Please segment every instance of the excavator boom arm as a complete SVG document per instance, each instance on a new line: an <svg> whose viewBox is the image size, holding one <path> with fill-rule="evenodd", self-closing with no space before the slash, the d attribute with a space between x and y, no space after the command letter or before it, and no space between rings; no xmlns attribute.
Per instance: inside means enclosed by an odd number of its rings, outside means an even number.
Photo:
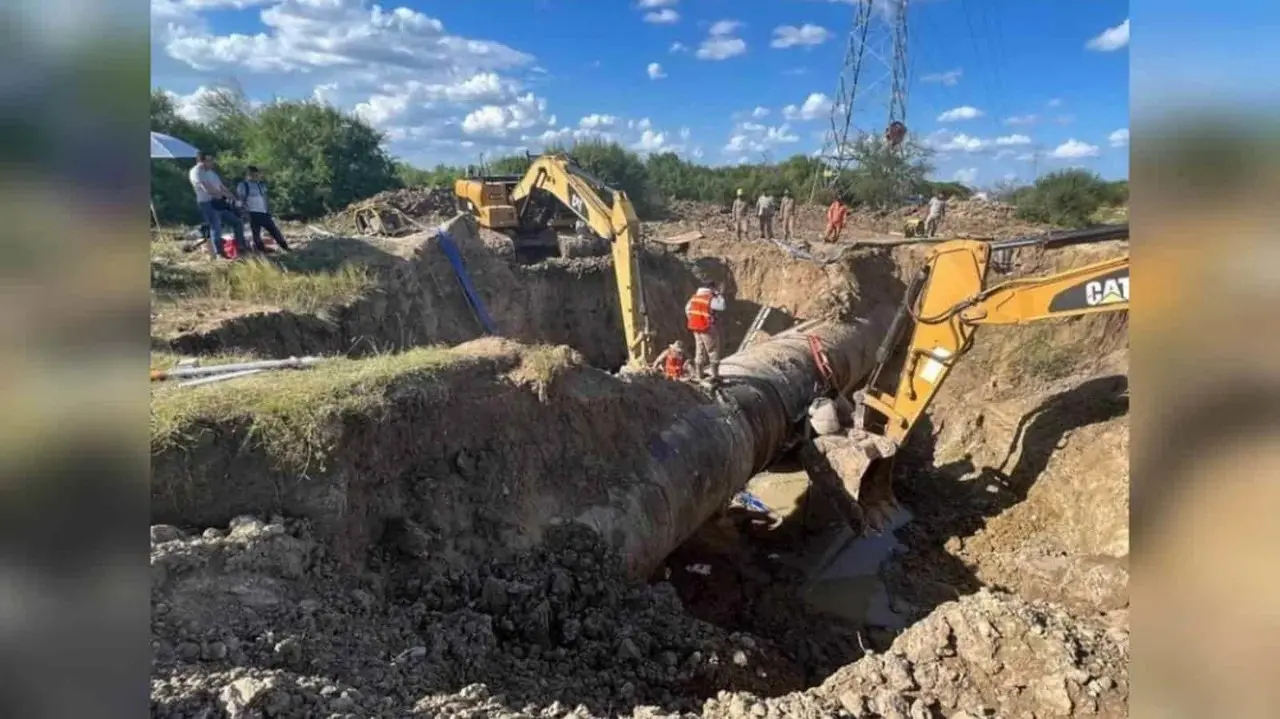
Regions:
<svg viewBox="0 0 1280 719"><path fill-rule="evenodd" d="M879 364L864 399L865 405L883 418L883 434L899 446L937 393L956 361L970 348L975 330L982 324L1016 324L1102 312L1125 311L1129 306L1129 259L1127 255L1044 277L1016 279L988 288L986 282L991 243L974 240L957 240L941 243L909 289L899 315L876 359ZM891 391L882 391L881 372L891 358L902 364L891 381ZM896 343L908 318L911 326L910 340L904 350Z"/></svg>
<svg viewBox="0 0 1280 719"><path fill-rule="evenodd" d="M548 192L585 222L594 234L610 242L622 317L629 364L634 367L646 367L652 356L652 338L635 246L640 225L634 207L624 191L609 187L563 155L542 155L535 160L512 192L512 199L520 209L531 200L536 189Z"/></svg>

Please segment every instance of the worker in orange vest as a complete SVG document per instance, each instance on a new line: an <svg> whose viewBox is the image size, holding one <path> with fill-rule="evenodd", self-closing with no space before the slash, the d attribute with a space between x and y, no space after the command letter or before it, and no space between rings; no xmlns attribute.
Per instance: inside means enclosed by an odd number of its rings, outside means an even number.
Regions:
<svg viewBox="0 0 1280 719"><path fill-rule="evenodd" d="M717 314L725 310L725 301L716 282L707 282L704 286L699 288L686 304L685 310L688 328L693 334L695 342L694 374L696 379L703 379L703 368L710 364L710 377L713 381L719 378L719 334L716 322Z"/></svg>
<svg viewBox="0 0 1280 719"><path fill-rule="evenodd" d="M661 368L668 379L677 380L683 379L686 375L687 361L683 345L678 339L660 353L652 365L655 369Z"/></svg>
<svg viewBox="0 0 1280 719"><path fill-rule="evenodd" d="M843 228L848 215L848 207L842 202L840 198L836 198L829 207L827 213L827 223L823 238L824 242L836 242Z"/></svg>

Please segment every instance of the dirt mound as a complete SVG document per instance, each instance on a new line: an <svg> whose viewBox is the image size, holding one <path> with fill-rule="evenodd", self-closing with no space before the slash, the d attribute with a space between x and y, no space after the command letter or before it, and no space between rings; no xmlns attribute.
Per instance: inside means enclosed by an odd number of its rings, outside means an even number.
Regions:
<svg viewBox="0 0 1280 719"><path fill-rule="evenodd" d="M914 718L918 717L1053 716L1127 717L1129 636L1126 628L1083 624L1052 606L1025 602L1017 597L985 591L940 606L927 618L903 633L886 653L871 654L837 672L813 690L770 699L726 692L707 704L703 715L719 717L754 716L803 717L836 716Z"/></svg>
<svg viewBox="0 0 1280 719"><path fill-rule="evenodd" d="M940 237L974 236L1000 239L1042 233L1050 227L1018 220L1015 216L1016 208L1004 203L982 200L950 200L947 215L939 230ZM666 219L651 224L651 232L660 237L673 235L692 230L699 230L709 235L734 237L734 227L729 206L712 203L678 201L671 204ZM922 207L903 207L892 210L873 210L857 209L851 212L842 238L846 240L875 240L902 233L904 220L910 217L923 217ZM826 206L797 204L794 239L817 244L825 229ZM750 217L746 236L753 238L758 235L755 217ZM776 237L782 238L781 218L775 218L774 232Z"/></svg>
<svg viewBox="0 0 1280 719"><path fill-rule="evenodd" d="M391 532L371 556L370 570L362 576L348 575L302 521L237 517L226 531L212 528L193 538L170 526L152 527L153 619L152 717L231 716L567 716L619 716L648 703L664 712L695 710L702 700L697 687L726 687L770 693L801 685L793 667L771 659L770 645L762 639L727 632L685 615L670 585L629 586L617 572L620 562L583 526L554 527L538 549L470 571L439 572L414 561L422 550L407 534Z"/></svg>
<svg viewBox="0 0 1280 719"><path fill-rule="evenodd" d="M390 522L409 521L429 538L430 564L441 568L480 562L534 543L553 517L573 517L620 491L646 481L651 428L665 426L683 411L709 401L694 387L647 375L620 378L588 366L567 347L523 347L509 341L486 339L447 350L427 348L362 360L333 360L307 370L242 378L230 390L221 385L157 389L152 402L152 516L155 521L186 527L217 526L240 514L271 512L310 519L320 535L355 565Z"/></svg>
<svg viewBox="0 0 1280 719"><path fill-rule="evenodd" d="M383 191L361 202L365 203L387 205L415 219L441 218L453 215L455 211L455 199L452 188L446 187L427 188L423 187L414 187Z"/></svg>

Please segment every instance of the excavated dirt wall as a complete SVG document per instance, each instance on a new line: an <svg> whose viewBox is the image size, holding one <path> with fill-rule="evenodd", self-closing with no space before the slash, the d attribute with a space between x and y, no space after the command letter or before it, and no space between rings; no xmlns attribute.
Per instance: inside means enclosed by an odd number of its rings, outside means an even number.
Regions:
<svg viewBox="0 0 1280 719"><path fill-rule="evenodd" d="M417 350L404 355L364 360L390 366L375 379L359 361L341 360L311 370L244 379L232 390L219 386L175 388L153 399L152 521L187 527L223 525L239 514L278 514L309 519L344 559L358 563L389 527L412 533L433 562L476 563L531 544L553 517L571 517L629 487L647 461L650 428L665 426L677 413L709 401L692 387L649 376L621 379L586 365L566 348L528 348L505 340L483 339L448 350Z"/></svg>
<svg viewBox="0 0 1280 719"><path fill-rule="evenodd" d="M770 243L696 240L687 256L677 256L655 248L639 253L650 322L659 348L676 339L690 340L684 326L683 304L702 281L719 281L731 301L721 324L725 353L737 347L763 303L776 309L764 328L765 337L792 325L796 319L843 318L866 314L876 303L896 301L901 294L903 272L924 257L923 248L863 248L850 252L841 262L827 265L791 257ZM171 342L174 350L189 355L244 352L267 358L312 355L363 356L427 345L454 345L484 336L480 320L468 304L452 268L432 233L403 238L403 242L419 244L411 259L388 261L376 288L355 303L332 307L321 316L283 310L250 314L225 321L214 329L181 335ZM518 263L469 219L458 217L445 224L461 251L471 281L496 322L499 335L524 342L570 345L596 367L618 368L627 360L611 257L552 259L529 265Z"/></svg>

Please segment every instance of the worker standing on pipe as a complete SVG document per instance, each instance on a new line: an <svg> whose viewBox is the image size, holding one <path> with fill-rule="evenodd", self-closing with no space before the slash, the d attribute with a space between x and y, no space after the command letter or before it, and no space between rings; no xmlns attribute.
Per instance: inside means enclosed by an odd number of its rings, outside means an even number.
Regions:
<svg viewBox="0 0 1280 719"><path fill-rule="evenodd" d="M716 282L707 282L704 286L699 288L687 303L685 309L688 329L693 333L695 344L694 375L696 379L703 379L703 370L709 363L710 371L710 378L713 382L719 379L719 336L717 324L717 313L725 311L725 301Z"/></svg>

